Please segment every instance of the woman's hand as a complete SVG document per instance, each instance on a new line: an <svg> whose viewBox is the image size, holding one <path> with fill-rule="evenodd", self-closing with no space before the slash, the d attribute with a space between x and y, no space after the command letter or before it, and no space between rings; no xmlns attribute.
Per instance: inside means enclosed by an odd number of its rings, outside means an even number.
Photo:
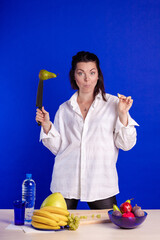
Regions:
<svg viewBox="0 0 160 240"><path fill-rule="evenodd" d="M49 131L51 127L52 122L51 124L49 113L43 108L45 107L42 107L42 110L38 109L37 108L36 115L36 121L41 123L41 127L42 126L45 133L48 134Z"/></svg>
<svg viewBox="0 0 160 240"><path fill-rule="evenodd" d="M128 122L128 118L127 114L133 103L133 98L132 100L130 96L128 97L119 94L118 96L119 96L118 112L121 123L125 126L127 126Z"/></svg>

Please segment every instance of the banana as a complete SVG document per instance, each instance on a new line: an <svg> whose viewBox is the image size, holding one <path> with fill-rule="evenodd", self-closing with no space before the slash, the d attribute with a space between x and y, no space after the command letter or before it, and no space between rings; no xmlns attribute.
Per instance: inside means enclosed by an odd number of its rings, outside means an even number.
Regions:
<svg viewBox="0 0 160 240"><path fill-rule="evenodd" d="M58 207L48 206L44 206L46 207L41 208L41 210L47 211L52 213L59 214L66 216L69 216L69 211L65 209Z"/></svg>
<svg viewBox="0 0 160 240"><path fill-rule="evenodd" d="M55 230L60 229L60 226L52 226L45 224L34 221L31 222L31 223L33 227L40 229L44 229Z"/></svg>
<svg viewBox="0 0 160 240"><path fill-rule="evenodd" d="M61 220L61 221L58 222L58 226L66 226L67 224L67 222Z"/></svg>
<svg viewBox="0 0 160 240"><path fill-rule="evenodd" d="M54 220L52 220L48 218L34 215L32 217L32 221L33 221L43 224L49 225L54 227L58 226L57 222Z"/></svg>
<svg viewBox="0 0 160 240"><path fill-rule="evenodd" d="M57 216L55 216L55 214L45 211L41 210L34 210L33 215L35 215L45 217L56 221L57 222L61 219Z"/></svg>
<svg viewBox="0 0 160 240"><path fill-rule="evenodd" d="M63 215L58 214L54 214L55 217L59 218L59 222L60 220L65 221L67 222L68 221L68 217Z"/></svg>

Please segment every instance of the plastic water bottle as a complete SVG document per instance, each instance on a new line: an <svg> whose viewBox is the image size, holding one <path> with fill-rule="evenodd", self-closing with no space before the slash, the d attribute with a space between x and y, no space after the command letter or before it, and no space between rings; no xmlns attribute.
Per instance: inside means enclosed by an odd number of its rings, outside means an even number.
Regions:
<svg viewBox="0 0 160 240"><path fill-rule="evenodd" d="M33 214L35 204L36 194L36 186L35 182L32 178L32 174L26 174L26 179L23 181L22 186L22 200L25 201L26 201L25 214L25 221L26 221L30 222Z"/></svg>

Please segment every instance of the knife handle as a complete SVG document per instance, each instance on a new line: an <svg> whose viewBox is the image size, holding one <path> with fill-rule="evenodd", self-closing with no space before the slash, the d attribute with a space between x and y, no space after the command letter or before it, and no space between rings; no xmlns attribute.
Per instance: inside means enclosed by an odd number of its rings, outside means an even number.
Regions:
<svg viewBox="0 0 160 240"><path fill-rule="evenodd" d="M42 123L38 122L38 126L41 126L41 124Z"/></svg>
<svg viewBox="0 0 160 240"><path fill-rule="evenodd" d="M41 122L37 121L39 122L37 122L38 126L41 126ZM43 108L39 107L40 110L43 110L41 109Z"/></svg>

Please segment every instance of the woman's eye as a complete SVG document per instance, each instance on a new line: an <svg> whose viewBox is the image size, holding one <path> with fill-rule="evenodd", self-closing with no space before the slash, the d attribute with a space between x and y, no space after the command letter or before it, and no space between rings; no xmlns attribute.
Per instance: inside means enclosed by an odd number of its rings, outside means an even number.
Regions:
<svg viewBox="0 0 160 240"><path fill-rule="evenodd" d="M95 75L95 72L91 72L91 75Z"/></svg>
<svg viewBox="0 0 160 240"><path fill-rule="evenodd" d="M82 76L83 73L82 72L78 72L78 75L81 76Z"/></svg>

